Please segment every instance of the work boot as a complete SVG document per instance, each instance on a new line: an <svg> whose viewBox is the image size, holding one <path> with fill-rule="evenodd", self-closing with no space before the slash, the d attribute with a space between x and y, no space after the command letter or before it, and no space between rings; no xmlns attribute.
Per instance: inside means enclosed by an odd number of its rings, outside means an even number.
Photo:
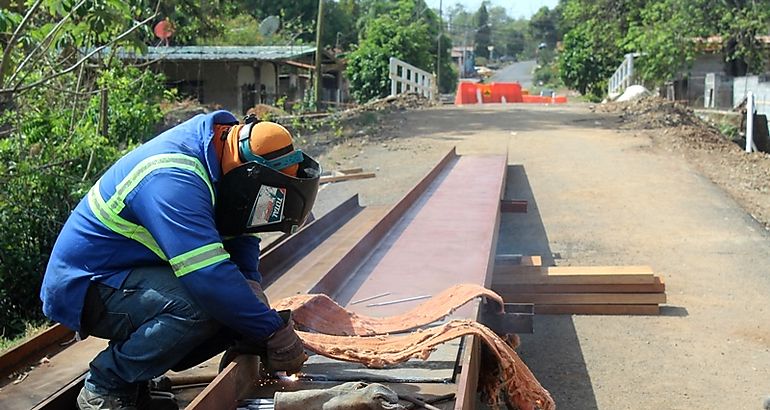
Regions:
<svg viewBox="0 0 770 410"><path fill-rule="evenodd" d="M140 410L179 410L178 404L174 394L166 391L153 390L149 388L149 384L143 384L139 387L137 404Z"/></svg>
<svg viewBox="0 0 770 410"><path fill-rule="evenodd" d="M129 397L108 395L104 395L92 392L83 387L77 397L77 405L79 410L139 410L136 397Z"/></svg>

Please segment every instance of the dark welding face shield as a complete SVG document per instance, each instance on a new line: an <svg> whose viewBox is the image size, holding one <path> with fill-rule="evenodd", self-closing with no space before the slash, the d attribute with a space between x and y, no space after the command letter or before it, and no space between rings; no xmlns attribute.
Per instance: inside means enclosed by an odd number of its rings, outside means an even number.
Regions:
<svg viewBox="0 0 770 410"><path fill-rule="evenodd" d="M223 235L231 236L247 233L278 231L293 233L302 225L310 212L315 201L319 186L320 166L315 160L303 153L303 158L299 165L297 177L290 176L255 161L246 163L235 168L223 176L218 186L218 194L216 210L216 221L219 232Z"/></svg>
<svg viewBox="0 0 770 410"><path fill-rule="evenodd" d="M317 161L299 150L295 150L278 158L266 159L251 152L248 144L240 144L241 157L245 162L226 173L219 182L217 188L216 222L219 233L228 237L248 233L278 231L293 233L303 224L312 209L318 191L321 169ZM287 165L298 164L296 177L277 171ZM250 124L243 126L250 132Z"/></svg>

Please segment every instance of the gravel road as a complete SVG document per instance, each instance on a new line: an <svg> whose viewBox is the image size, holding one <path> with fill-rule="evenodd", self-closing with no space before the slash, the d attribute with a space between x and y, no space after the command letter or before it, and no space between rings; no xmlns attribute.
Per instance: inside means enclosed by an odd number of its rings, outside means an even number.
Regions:
<svg viewBox="0 0 770 410"><path fill-rule="evenodd" d="M718 408L759 409L770 388L770 310L767 302L770 292L768 232L734 198L703 174L683 154L657 146L648 135L619 129L616 115L592 112L587 106L491 105L484 106L442 107L391 114L384 135L352 139L327 150L320 158L327 169L359 167L377 172L377 178L332 184L322 190L318 202L319 214L350 194L359 192L365 204L392 204L453 146L462 154L509 153L508 198L530 200L529 213L503 215L498 252L543 255L544 261L560 265L650 265L665 278L669 302L661 316L537 316L534 335L523 335L519 352L545 387L551 391L559 409L665 409Z"/></svg>

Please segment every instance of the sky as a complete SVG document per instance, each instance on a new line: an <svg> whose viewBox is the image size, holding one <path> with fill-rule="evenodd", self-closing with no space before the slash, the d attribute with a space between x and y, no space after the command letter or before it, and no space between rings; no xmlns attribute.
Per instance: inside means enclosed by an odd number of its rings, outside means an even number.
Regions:
<svg viewBox="0 0 770 410"><path fill-rule="evenodd" d="M515 18L523 17L529 19L540 7L545 6L552 8L557 5L558 0L510 0L506 1L500 0L490 0L491 6L502 6L506 8L508 16ZM469 12L475 12L480 6L483 0L443 0L442 8L446 10L458 3L462 4ZM438 9L440 0L426 0L426 3L432 8Z"/></svg>

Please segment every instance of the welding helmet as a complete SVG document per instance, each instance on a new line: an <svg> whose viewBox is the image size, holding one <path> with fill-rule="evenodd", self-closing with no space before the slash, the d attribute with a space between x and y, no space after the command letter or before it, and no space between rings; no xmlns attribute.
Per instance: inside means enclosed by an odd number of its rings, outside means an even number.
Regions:
<svg viewBox="0 0 770 410"><path fill-rule="evenodd" d="M217 191L216 221L219 232L227 236L259 232L280 231L288 233L296 231L304 222L314 204L318 189L321 170L318 162L300 150L294 148L290 132L279 124L246 119L243 124L234 126L230 132L237 141L239 165L223 170L224 174L218 184Z"/></svg>

